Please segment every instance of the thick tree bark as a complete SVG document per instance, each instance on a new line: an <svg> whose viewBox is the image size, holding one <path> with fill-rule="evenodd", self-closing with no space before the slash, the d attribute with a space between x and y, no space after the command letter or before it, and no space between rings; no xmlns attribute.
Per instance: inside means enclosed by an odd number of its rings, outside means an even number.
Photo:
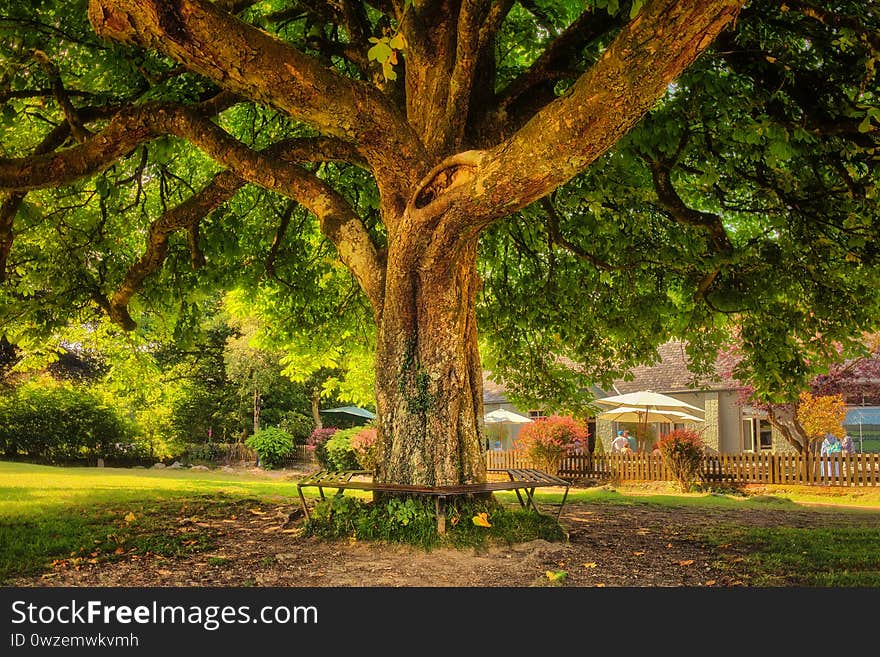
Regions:
<svg viewBox="0 0 880 657"><path fill-rule="evenodd" d="M476 268L476 240L463 243L441 263L434 261L429 269L420 267L420 256L425 252L413 238L405 244L394 245L389 254L389 272L385 308L379 323L376 374L379 437L382 445L379 474L382 480L408 484L443 485L485 481L485 465L482 447L482 380L475 317L475 299L478 283Z"/></svg>

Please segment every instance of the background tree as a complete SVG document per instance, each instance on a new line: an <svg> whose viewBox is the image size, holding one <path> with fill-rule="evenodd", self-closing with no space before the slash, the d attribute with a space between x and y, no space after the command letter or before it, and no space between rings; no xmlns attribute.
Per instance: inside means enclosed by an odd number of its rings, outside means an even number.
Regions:
<svg viewBox="0 0 880 657"><path fill-rule="evenodd" d="M794 397L776 394L763 396L746 380L739 392L740 403L749 405L767 414L767 419L793 447L803 454L815 447L815 440L824 438L826 433L831 432L840 437L844 428L847 405L880 404L880 338L875 334L863 336L857 355L847 358L840 352L836 363L820 364L821 368ZM739 347L730 347L721 352L721 366L730 376L746 378L749 372L736 374L742 359Z"/></svg>
<svg viewBox="0 0 880 657"><path fill-rule="evenodd" d="M842 395L830 395L816 396L806 392L800 395L797 419L809 441L808 448L819 442L829 433L842 438L844 430L843 426L846 415L846 405Z"/></svg>
<svg viewBox="0 0 880 657"><path fill-rule="evenodd" d="M483 324L495 374L518 393L546 397L612 378L636 363L656 358L656 345L673 336L689 339L692 362L706 366L733 324L741 328L744 362L761 388L794 390L854 332L874 327L878 316L876 189L878 16L870 3L757 0L532 2L469 0L313 3L185 0L94 0L29 4L1 1L4 57L0 225L3 325L11 341L50 333L73 318L100 310L125 328L151 331L161 320L177 335L185 335L204 306L207 290L276 286L294 311L287 321L309 325L320 280L339 260L358 287L376 328L375 378L381 478L404 483L456 483L483 479L481 369L476 324Z"/></svg>

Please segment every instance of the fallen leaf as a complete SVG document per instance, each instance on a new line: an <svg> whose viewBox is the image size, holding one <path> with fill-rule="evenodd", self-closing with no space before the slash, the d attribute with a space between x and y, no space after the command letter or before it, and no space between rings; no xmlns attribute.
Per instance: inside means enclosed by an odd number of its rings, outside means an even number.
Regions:
<svg viewBox="0 0 880 657"><path fill-rule="evenodd" d="M136 516L133 512L129 512L124 518L125 522L130 523L135 521L136 520Z"/></svg>
<svg viewBox="0 0 880 657"><path fill-rule="evenodd" d="M690 559L692 560L684 560L678 561L678 565L682 566L686 566L690 565L694 563L694 560Z"/></svg>
<svg viewBox="0 0 880 657"><path fill-rule="evenodd" d="M485 512L481 512L474 516L472 519L474 525L484 527L492 527L488 520L488 514Z"/></svg>
<svg viewBox="0 0 880 657"><path fill-rule="evenodd" d="M714 580L707 580L705 583L706 586L713 586L716 582L716 580L712 579Z"/></svg>
<svg viewBox="0 0 880 657"><path fill-rule="evenodd" d="M582 565L586 568L595 568L597 567L597 563L595 562L588 562L590 563L585 563Z"/></svg>
<svg viewBox="0 0 880 657"><path fill-rule="evenodd" d="M642 556L646 553L643 551L634 551L632 554L635 556Z"/></svg>
<svg viewBox="0 0 880 657"><path fill-rule="evenodd" d="M670 543L667 543L666 547L668 548L672 548L674 546Z"/></svg>
<svg viewBox="0 0 880 657"><path fill-rule="evenodd" d="M264 515L266 514L262 511L258 509L249 509L249 512L256 515Z"/></svg>
<svg viewBox="0 0 880 657"><path fill-rule="evenodd" d="M124 548L120 546L119 548L118 546L114 552L114 554L121 555L119 554L124 554L125 550Z"/></svg>
<svg viewBox="0 0 880 657"><path fill-rule="evenodd" d="M172 575L172 571L159 569L161 570L156 570L157 574L164 576L168 576Z"/></svg>
<svg viewBox="0 0 880 657"><path fill-rule="evenodd" d="M544 573L550 582L560 582L564 580L567 576L567 572L563 570L559 570L553 571L549 570Z"/></svg>
<svg viewBox="0 0 880 657"><path fill-rule="evenodd" d="M603 583L598 583L594 586L602 588L606 587L607 586Z"/></svg>

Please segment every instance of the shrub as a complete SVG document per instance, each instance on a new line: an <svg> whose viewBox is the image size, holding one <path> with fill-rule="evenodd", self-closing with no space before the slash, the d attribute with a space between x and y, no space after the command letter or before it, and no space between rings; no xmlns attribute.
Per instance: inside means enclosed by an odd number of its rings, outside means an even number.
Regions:
<svg viewBox="0 0 880 657"><path fill-rule="evenodd" d="M313 432L314 422L311 418L301 413L293 411L288 411L283 413L277 423L277 427L289 433L292 437L295 445L305 445L309 439Z"/></svg>
<svg viewBox="0 0 880 657"><path fill-rule="evenodd" d="M704 451L704 447L700 434L692 430L680 429L668 433L659 441L658 446L663 459L682 491L686 492L696 483L700 475Z"/></svg>
<svg viewBox="0 0 880 657"><path fill-rule="evenodd" d="M453 499L447 505L447 534L437 534L435 505L432 500L395 497L367 503L352 496L330 496L326 500L318 502L305 527L307 535L336 539L347 538L417 545L427 549L443 546L462 548L521 543L541 539L552 541L564 541L567 536L555 517L522 510L508 510L494 498L469 500ZM478 514L485 514L490 523L489 527L476 525L470 520Z"/></svg>
<svg viewBox="0 0 880 657"><path fill-rule="evenodd" d="M272 469L281 465L293 452L293 439L290 434L276 427L267 427L256 432L245 440L245 444L258 454L262 466L266 469Z"/></svg>
<svg viewBox="0 0 880 657"><path fill-rule="evenodd" d="M360 430L350 438L350 444L356 455L357 461L362 469L374 471L378 463L378 443L377 432L375 428L369 427Z"/></svg>
<svg viewBox="0 0 880 657"><path fill-rule="evenodd" d="M308 438L307 445L315 447L324 443L335 433L339 430L335 427L325 427L323 428L318 428L314 429Z"/></svg>
<svg viewBox="0 0 880 657"><path fill-rule="evenodd" d="M572 417L555 415L536 420L524 426L519 435L515 448L525 453L534 466L551 474L556 474L562 459L567 455L579 450L586 451L589 434L585 423Z"/></svg>
<svg viewBox="0 0 880 657"><path fill-rule="evenodd" d="M82 388L64 384L34 382L22 385L11 394L0 397L0 448L6 456L24 455L53 462L88 460L124 455L132 449L131 428L112 408L105 405L94 395Z"/></svg>
<svg viewBox="0 0 880 657"><path fill-rule="evenodd" d="M336 431L325 441L316 445L315 450L315 455L320 466L324 469L335 471L361 469L357 454L351 445L351 438L365 428L361 426Z"/></svg>

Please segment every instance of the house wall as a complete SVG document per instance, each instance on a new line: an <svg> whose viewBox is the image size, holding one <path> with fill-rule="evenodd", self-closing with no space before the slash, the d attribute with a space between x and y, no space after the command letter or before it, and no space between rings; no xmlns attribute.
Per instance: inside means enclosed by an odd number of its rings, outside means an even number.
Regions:
<svg viewBox="0 0 880 657"><path fill-rule="evenodd" d="M742 451L742 409L738 403L738 394L732 391L720 391L718 395L719 421L719 451L723 453L738 453Z"/></svg>

